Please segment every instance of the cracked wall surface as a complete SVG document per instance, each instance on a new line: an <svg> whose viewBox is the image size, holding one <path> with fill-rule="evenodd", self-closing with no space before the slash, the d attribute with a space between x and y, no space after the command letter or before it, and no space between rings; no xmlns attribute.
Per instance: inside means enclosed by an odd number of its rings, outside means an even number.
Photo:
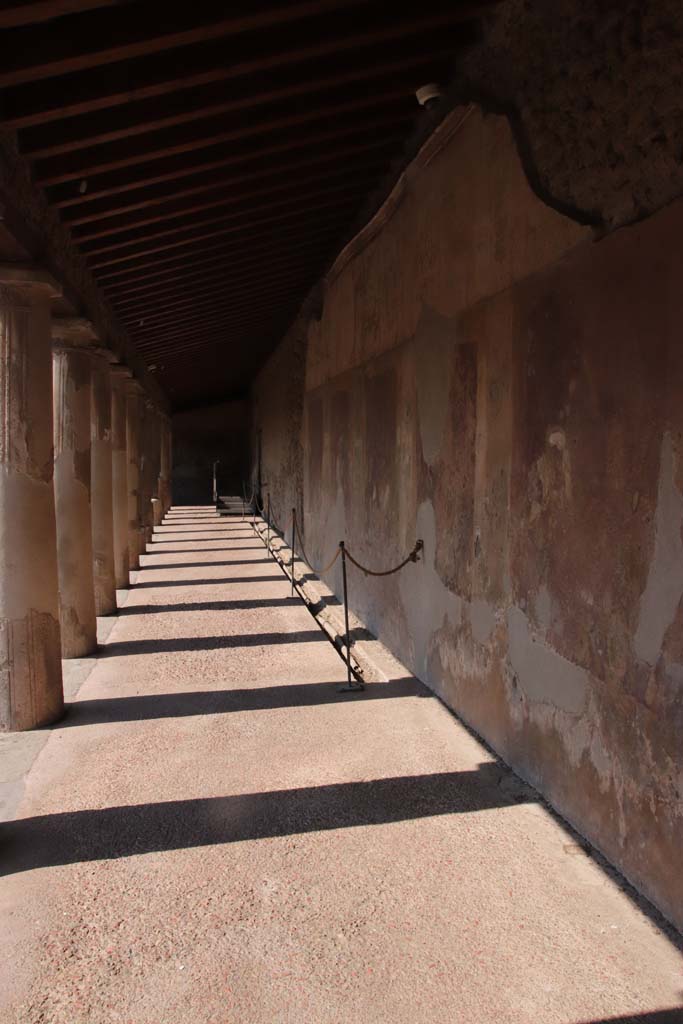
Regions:
<svg viewBox="0 0 683 1024"><path fill-rule="evenodd" d="M352 610L383 642L549 800L679 926L683 925L680 851L683 846L683 540L683 353L680 345L683 202L595 243L592 232L544 205L528 186L506 118L474 112L417 176L382 229L327 282L321 319L308 325L302 424L283 401L265 417L262 412L278 376L287 380L289 361L272 359L255 384L256 418L275 501L285 500L284 484L270 468L289 449L301 452L306 550L316 566L328 559L341 538L365 564L382 569L402 559L418 536L425 541L424 560L385 580L349 571ZM341 594L338 566L327 580Z"/></svg>

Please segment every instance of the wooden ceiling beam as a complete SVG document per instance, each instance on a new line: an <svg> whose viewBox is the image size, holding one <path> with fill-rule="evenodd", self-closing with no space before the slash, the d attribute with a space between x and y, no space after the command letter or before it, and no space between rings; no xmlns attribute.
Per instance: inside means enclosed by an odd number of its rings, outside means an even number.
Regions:
<svg viewBox="0 0 683 1024"><path fill-rule="evenodd" d="M313 261L316 248L310 248L299 259L299 252L294 254L286 253L274 259L271 252L265 265L262 257L245 268L238 263L231 269L215 264L195 272L191 275L182 276L154 291L119 299L110 300L118 316L124 321L127 317L144 317L158 304L162 305L200 286L223 284L224 288L252 281L255 275L267 273L279 277L291 268L301 270ZM318 242L317 251L322 252L323 246Z"/></svg>
<svg viewBox="0 0 683 1024"><path fill-rule="evenodd" d="M188 242L187 247L183 253L174 252L166 256L155 255L152 259L143 258L127 267L121 267L103 272L94 272L99 284L106 280L112 283L115 279L132 278L139 281L141 271L155 270L164 264L183 262L189 264L198 254L202 257L210 251L214 250L238 256L243 252L246 246L238 239L231 238L227 239L219 236L214 240L201 240ZM327 217L317 216L315 225L306 227L306 236L298 243L304 246L316 233L325 234L334 242L334 235L329 234L340 227L340 216L338 211L333 211ZM262 252L265 259L273 244L281 244L286 240L292 245L290 236L274 235L272 231L265 231L249 238L248 242L262 246Z"/></svg>
<svg viewBox="0 0 683 1024"><path fill-rule="evenodd" d="M0 88L52 78L113 63L130 61L216 39L267 29L352 6L359 6L368 0L303 0L254 11L248 9L225 16L225 4L204 0L199 4L167 4L162 13L156 4L136 5L134 18L127 19L116 9L74 15L68 23L36 28L24 26L9 30L0 76Z"/></svg>
<svg viewBox="0 0 683 1024"><path fill-rule="evenodd" d="M189 271L182 265L172 267L167 275L161 276L149 285L145 283L138 285L132 284L114 291L107 290L107 296L116 311L128 308L142 308L167 294L172 294L185 287L191 287L195 280L208 277L212 279L222 276L227 278L238 269L249 270L263 266L265 252L257 252L244 268L239 252L230 251L229 255L235 256L234 261L226 263L213 258L193 262ZM268 247L268 263L275 267L285 264L293 258L287 246L274 251ZM324 242L318 240L301 251L302 258L308 258L308 254L324 246Z"/></svg>
<svg viewBox="0 0 683 1024"><path fill-rule="evenodd" d="M150 58L136 62L127 62L69 75L61 74L58 90L51 91L27 85L5 90L2 107L4 126L19 129L49 124L53 121L73 119L119 106L141 103L181 91L186 91L359 50L366 49L370 58L363 63L370 64L378 49L388 46L394 41L416 39L430 31L446 31L478 17L497 0L479 0L475 2L448 3L445 10L425 12L417 16L401 17L393 10L383 23L346 34L340 31L330 32L330 38L320 38L320 31L314 32L304 45L275 47L237 60L226 59L224 44L216 48L214 54L209 54L206 46L198 48L196 54L186 50L181 68L176 55ZM103 125L96 124L95 131L99 131Z"/></svg>
<svg viewBox="0 0 683 1024"><path fill-rule="evenodd" d="M155 160L160 160L255 137L307 125L316 121L332 121L338 116L381 107L385 104L391 107L401 101L413 111L414 99L404 85L375 92L336 104L323 103L311 109L285 116L279 115L263 121L255 121L248 116L240 126L225 129L215 122L202 120L192 124L184 133L175 128L150 134L124 144L114 143L37 162L35 166L35 182L40 187L49 187L75 180L87 180L91 176L120 170ZM387 111L389 118L397 112L395 108Z"/></svg>
<svg viewBox="0 0 683 1024"><path fill-rule="evenodd" d="M285 196L268 202L251 205L244 205L227 202L209 204L203 211L216 210L212 215L201 218L195 216L196 210L184 211L177 215L182 221L169 227L154 231L148 230L148 226L131 229L126 228L116 233L125 236L116 240L98 238L87 242L83 239L77 240L82 252L89 257L123 250L131 246L149 243L164 238L173 238L187 231L195 231L205 226L245 221L249 224L263 222L262 214L273 211L297 209L303 205L305 209L309 208L311 199L342 194L367 192L372 184L372 179L357 176L339 177L332 182L306 191L305 197L296 191L294 196ZM237 206L237 209L224 213L219 212L224 205Z"/></svg>
<svg viewBox="0 0 683 1024"><path fill-rule="evenodd" d="M6 29L29 25L33 25L69 15L102 8L120 5L126 0L38 0L38 2L31 2L0 9L0 29Z"/></svg>
<svg viewBox="0 0 683 1024"><path fill-rule="evenodd" d="M189 237L171 242L167 241L160 245L93 261L90 265L94 271L120 265L136 259L152 256L188 245L234 234L249 239L253 227L268 226L275 222L287 221L293 218L300 220L302 215L309 215L317 211L343 208L348 210L351 200L342 199L334 203L326 202L303 206L299 209L289 209L285 213L275 216L270 215L264 218L259 218L249 223L218 228ZM239 234L246 231L248 235ZM354 197L357 201L358 194Z"/></svg>
<svg viewBox="0 0 683 1024"><path fill-rule="evenodd" d="M122 217L186 199L190 199L214 190L233 188L244 183L252 186L254 182L265 181L263 192L287 187L287 185L267 184L272 179L279 181L293 171L308 170L331 163L335 165L334 172L340 161L360 165L364 160L375 163L385 158L396 139L374 138L364 143L335 149L330 147L321 153L313 154L304 159L297 160L230 177L217 176L208 180L206 175L200 176L200 184L179 190L172 182L169 188L157 194L150 195L151 186L140 190L143 197L136 202L102 206L94 211L92 205L85 208L92 212L79 214L72 206L75 216L69 217L70 210L64 211L62 218L70 227L75 237L84 237L78 235L78 228L103 221L119 222ZM244 197L262 190L247 189L233 193ZM314 173L316 178L325 175L325 170Z"/></svg>
<svg viewBox="0 0 683 1024"><path fill-rule="evenodd" d="M194 154L171 162L172 169L168 169L170 161L158 161L138 167L131 178L127 178L119 173L109 173L88 181L87 191L83 193L72 183L50 191L48 197L55 208L64 209L147 187L242 164L262 163L273 167L272 157L299 151L315 153L344 139L366 139L372 132L377 140L380 131L387 134L387 141L394 137L398 127L414 119L414 112L406 110L391 117L374 118L331 129L319 131L307 131L303 135L236 152L231 148L217 159L196 161Z"/></svg>
<svg viewBox="0 0 683 1024"><path fill-rule="evenodd" d="M259 270L266 264L269 269L288 265L297 260L312 259L329 248L329 242L325 233L309 240L307 245L298 245L294 253L289 242L277 247L268 247L267 251L250 252L245 260L241 252L229 251L227 255L234 258L227 263L211 255L202 260L193 261L188 270L184 263L170 268L166 274L156 276L155 280L138 284L123 282L123 286L116 289L106 289L105 293L116 311L128 308L147 308L149 303L186 287L191 287L195 280L205 278L234 277L243 271L247 274Z"/></svg>
<svg viewBox="0 0 683 1024"><path fill-rule="evenodd" d="M261 338L266 332L271 333L273 329L277 329L278 322L270 319L254 324L236 324L229 327L227 336L225 329L220 329L214 334L189 340L189 344L180 346L166 354L162 353L151 353L151 359L155 362L163 361L159 371L168 373L171 364L180 362L182 364L195 359L213 348L220 346L233 348L235 341L250 344L255 336ZM257 353L255 358L260 359L265 353ZM243 354L244 348L241 344L239 354Z"/></svg>
<svg viewBox="0 0 683 1024"><path fill-rule="evenodd" d="M223 327L229 324L257 320L261 317L267 317L272 307L264 308L263 304L257 304L252 307L243 308L227 306L215 308L199 318L188 318L180 322L177 329L169 328L165 330L153 332L146 332L141 335L130 333L135 345L142 352L146 343L160 346L160 351L172 350L172 341L185 339L190 331L204 332L214 327Z"/></svg>
<svg viewBox="0 0 683 1024"><path fill-rule="evenodd" d="M291 83L282 83L263 91L255 91L250 82L241 95L235 96L234 89L226 97L217 101L206 89L186 93L184 107L169 114L168 100L144 105L142 110L125 108L114 118L111 113L107 118L100 113L56 124L48 133L45 129L28 129L22 132L22 153L33 160L40 160L163 130L259 107L317 95L323 92L387 77L407 79L410 85L415 82L415 68L426 68L434 77L434 68L453 53L452 49L436 51L432 49L325 75L305 74L302 80Z"/></svg>
<svg viewBox="0 0 683 1024"><path fill-rule="evenodd" d="M176 331L170 327L165 330L134 339L135 346L146 361L150 355L158 359L170 356L174 349L195 340L199 342L211 332L244 327L255 331L257 325L278 322L285 314L290 320L298 307L296 300L289 299L283 295L281 305L265 309L254 307L244 310L228 307L219 308L198 319L185 319Z"/></svg>
<svg viewBox="0 0 683 1024"><path fill-rule="evenodd" d="M235 295L235 287L239 282L222 279L188 290L175 299L157 303L154 312L142 312L130 311L119 317L124 326L132 328L151 327L172 320L174 316L186 310L211 303L222 296ZM289 268L276 275L267 275L268 286L274 289L292 286L294 282L311 275L307 267L299 265L298 267ZM246 280L253 285L257 278L253 276ZM253 294L250 288L249 295ZM259 283L265 278L261 277Z"/></svg>
<svg viewBox="0 0 683 1024"><path fill-rule="evenodd" d="M224 341L226 331L233 331L241 328L251 336L258 330L281 323L285 319L282 315L265 314L261 316L237 319L215 324L206 330L202 328L188 333L176 342L173 347L165 347L162 341L140 347L140 351L143 359L164 360L171 360L180 353L199 349L211 344ZM287 319L292 315L288 310Z"/></svg>

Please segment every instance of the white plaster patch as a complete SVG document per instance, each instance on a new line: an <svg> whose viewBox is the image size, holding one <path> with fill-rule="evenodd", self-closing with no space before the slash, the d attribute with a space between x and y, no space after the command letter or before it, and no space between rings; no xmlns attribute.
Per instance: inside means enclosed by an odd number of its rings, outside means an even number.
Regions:
<svg viewBox="0 0 683 1024"><path fill-rule="evenodd" d="M545 630L549 630L552 619L552 598L547 586L544 583L539 589L533 600L534 610L535 617L540 627Z"/></svg>
<svg viewBox="0 0 683 1024"><path fill-rule="evenodd" d="M566 444L566 436L563 429L555 429L550 431L548 438L549 445L556 448L560 451L564 451Z"/></svg>
<svg viewBox="0 0 683 1024"><path fill-rule="evenodd" d="M683 541L680 534L683 524L683 496L675 486L676 460L671 435L667 432L663 436L655 525L655 542L653 555L644 592L641 596L639 618L634 640L634 650L639 660L654 666L659 655L666 632L674 618L683 592Z"/></svg>
<svg viewBox="0 0 683 1024"><path fill-rule="evenodd" d="M481 644L487 643L495 627L496 619L494 608L481 598L474 598L469 607L469 616L471 629L473 637Z"/></svg>
<svg viewBox="0 0 683 1024"><path fill-rule="evenodd" d="M426 679L430 650L430 643L433 633L443 626L445 619L455 628L462 621L463 603L461 598L446 587L440 578L435 568L436 538L436 526L433 506L430 501L425 501L417 508L416 535L424 541L424 548L419 562L410 565L400 574L399 585L402 602L410 628L410 638L413 651L413 664L418 675Z"/></svg>
<svg viewBox="0 0 683 1024"><path fill-rule="evenodd" d="M509 657L520 684L529 700L548 705L574 715L581 714L584 710L588 688L588 674L583 670L556 652L548 645L533 635L526 615L517 606L508 609L507 618L509 637Z"/></svg>

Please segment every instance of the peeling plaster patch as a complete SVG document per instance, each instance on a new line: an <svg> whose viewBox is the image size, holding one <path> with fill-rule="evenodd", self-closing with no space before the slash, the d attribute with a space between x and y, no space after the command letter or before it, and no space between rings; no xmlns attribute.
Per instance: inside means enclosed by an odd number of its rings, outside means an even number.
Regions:
<svg viewBox="0 0 683 1024"><path fill-rule="evenodd" d="M609 752L605 746L601 732L595 727L592 735L592 739L590 747L590 758L592 763L595 768L600 780L600 787L603 792L607 790L612 782L613 778L613 767Z"/></svg>
<svg viewBox="0 0 683 1024"><path fill-rule="evenodd" d="M469 617L473 637L481 644L486 644L490 638L496 623L495 610L484 599L478 598L474 598L469 607Z"/></svg>
<svg viewBox="0 0 683 1024"><path fill-rule="evenodd" d="M544 630L549 630L552 619L552 598L546 585L545 584L540 587L533 600L533 604L535 617L540 627Z"/></svg>
<svg viewBox="0 0 683 1024"><path fill-rule="evenodd" d="M446 425L449 408L450 373L444 369L450 367L450 350L456 340L452 321L427 308L422 311L416 330L417 367L416 380L420 435L424 460L430 465L438 458Z"/></svg>
<svg viewBox="0 0 683 1024"><path fill-rule="evenodd" d="M634 650L639 660L654 666L659 655L664 637L675 616L683 591L683 541L681 535L683 524L683 497L676 487L676 459L671 436L667 431L663 437L655 525L655 546L645 589L641 597L639 619L634 639Z"/></svg>
<svg viewBox="0 0 683 1024"><path fill-rule="evenodd" d="M571 500L572 494L572 482L570 454L567 445L565 431L561 428L554 428L549 431L547 441L549 446L557 450L561 454L565 491L565 495L568 500Z"/></svg>
<svg viewBox="0 0 683 1024"><path fill-rule="evenodd" d="M556 708L571 714L581 714L585 707L588 685L588 674L553 650L546 644L532 635L526 615L518 607L508 609L507 619L509 635L509 657L520 684L530 700L551 705Z"/></svg>
<svg viewBox="0 0 683 1024"><path fill-rule="evenodd" d="M401 599L409 625L414 664L418 675L425 679L427 675L433 635L448 621L454 629L461 623L463 611L463 600L446 587L435 569L436 537L435 513L431 501L425 501L418 508L415 533L425 542L422 559L400 574L399 585Z"/></svg>

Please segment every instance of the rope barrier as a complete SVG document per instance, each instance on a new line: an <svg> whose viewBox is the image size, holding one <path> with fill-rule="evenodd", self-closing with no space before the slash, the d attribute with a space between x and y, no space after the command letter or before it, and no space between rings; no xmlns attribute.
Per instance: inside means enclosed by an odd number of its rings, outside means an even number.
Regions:
<svg viewBox="0 0 683 1024"><path fill-rule="evenodd" d="M272 515L272 502L269 494L267 500L267 511L259 502L255 491L251 494L254 506L265 520L267 528L265 543L267 550L271 553L270 532L272 527L286 545L286 531L292 527L290 568L293 597L295 587L294 566L296 557L295 550L297 538L302 559L311 569L316 576L321 577L328 574L341 557L342 569L344 620L344 646L346 650L347 684L339 688L341 692L352 692L364 690L364 685L351 665L351 650L352 644L349 617L348 589L346 564L348 559L356 568L367 576L378 578L391 576L397 573L410 563L417 563L424 548L423 540L418 539L413 548L405 558L394 567L384 570L373 569L364 565L350 553L343 540L339 542L334 555L328 564L321 568L317 568L313 565L306 552L301 531L296 514L296 509L292 509L292 515L283 530ZM252 526L256 533L264 540L252 517ZM275 548L271 551L275 558ZM284 567L284 560L280 564Z"/></svg>
<svg viewBox="0 0 683 1024"><path fill-rule="evenodd" d="M298 538L301 551L304 560L312 570L316 576L320 576L324 575L331 570L341 554L341 548L338 546L334 556L327 566L321 569L316 569L306 553L301 534L297 520L296 525L296 534Z"/></svg>
<svg viewBox="0 0 683 1024"><path fill-rule="evenodd" d="M354 558L350 551L346 547L346 557L360 570L365 574L376 577L384 577L392 575L398 572L410 562L416 563L419 558L419 554L422 550L424 546L422 541L418 540L413 549L398 565L388 570L379 571L371 569L363 565Z"/></svg>

